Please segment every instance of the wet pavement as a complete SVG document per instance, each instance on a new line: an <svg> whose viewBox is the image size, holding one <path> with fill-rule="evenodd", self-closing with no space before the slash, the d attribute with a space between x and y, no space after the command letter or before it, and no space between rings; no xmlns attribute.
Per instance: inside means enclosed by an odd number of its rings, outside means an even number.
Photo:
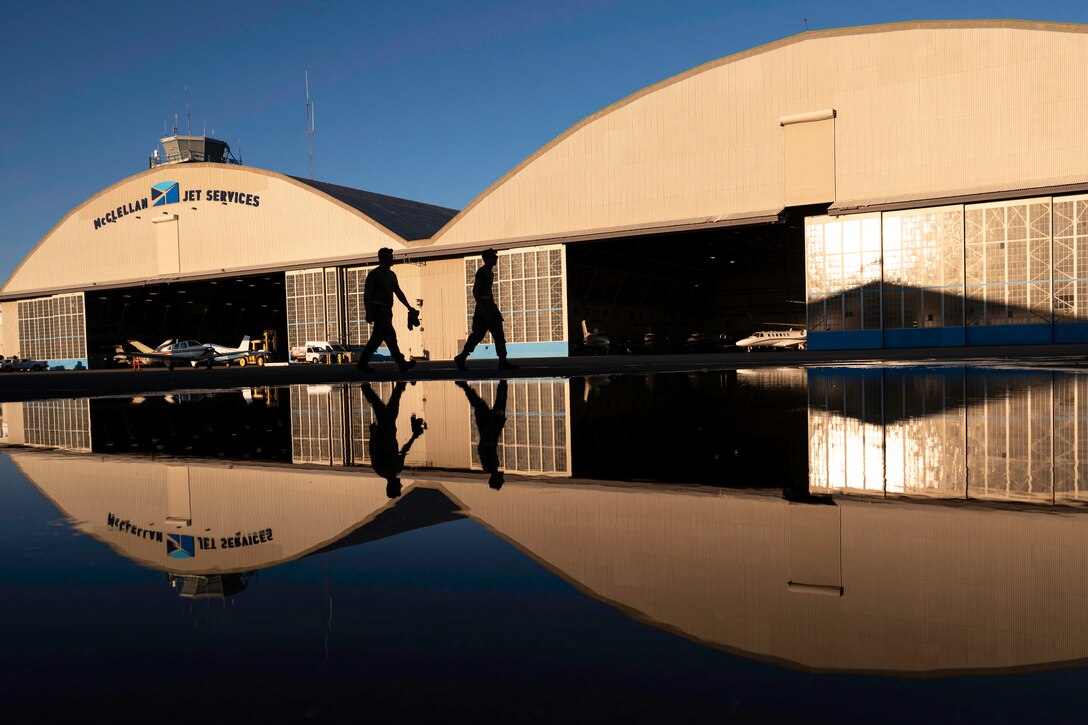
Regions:
<svg viewBox="0 0 1088 725"><path fill-rule="evenodd" d="M646 355L614 355L519 359L520 370L498 373L495 359L470 359L468 373L457 370L452 361L421 361L406 377L399 374L392 362L373 362L374 373L362 374L352 365L277 364L260 367L217 366L213 369L179 367L172 371L153 365L134 372L131 368L0 374L0 401L167 392L182 389L207 390L299 384L358 383L362 381L484 379L497 377L516 378L560 376L568 377L743 369L768 367L826 365L895 365L940 364L1057 366L1088 369L1088 344L1056 345L1004 346L861 350L788 350Z"/></svg>
<svg viewBox="0 0 1088 725"><path fill-rule="evenodd" d="M16 721L94 713L189 722L196 711L241 721L479 718L550 722L737 720L747 722L1069 721L1080 716L1088 658L1088 378L1069 357L1026 366L993 359L974 364L757 366L658 373L496 378L303 384L3 403L0 426L0 596L5 632L4 706Z"/></svg>

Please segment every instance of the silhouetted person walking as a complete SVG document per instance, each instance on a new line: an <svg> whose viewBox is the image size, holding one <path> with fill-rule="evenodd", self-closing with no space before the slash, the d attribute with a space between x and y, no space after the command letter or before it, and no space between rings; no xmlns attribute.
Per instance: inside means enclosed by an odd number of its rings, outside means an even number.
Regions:
<svg viewBox="0 0 1088 725"><path fill-rule="evenodd" d="M386 494L391 498L399 497L401 493L400 473L403 469L405 459L412 445L423 433L426 427L424 420L413 415L411 419L412 436L403 447L399 446L397 438L397 420L399 413L400 400L406 386L405 382L397 381L387 404L383 402L368 383L363 383L361 388L374 413L375 422L370 425L369 455L374 472L387 480Z"/></svg>
<svg viewBox="0 0 1088 725"><path fill-rule="evenodd" d="M381 248L378 253L379 266L367 274L364 286L364 300L365 320L373 325L371 335L360 356L357 366L358 371L373 372L368 363L375 350L384 342L388 348L401 373L405 372L415 365L415 361L405 359L398 346L396 333L393 324L393 300L394 294L409 311L409 329L411 329L413 318L418 320L418 311L410 305L399 285L396 274L391 269L394 260L392 248Z"/></svg>
<svg viewBox="0 0 1088 725"><path fill-rule="evenodd" d="M472 291L475 302L475 309L472 321L471 331L460 354L454 357L455 364L459 370L467 370L466 359L488 332L492 334L499 360L498 369L503 370L512 370L520 367L508 361L502 316L493 295L494 269L497 263L498 255L494 249L489 249L482 253L483 265L476 272Z"/></svg>
<svg viewBox="0 0 1088 725"><path fill-rule="evenodd" d="M473 388L463 381L455 381L466 395L473 409L479 434L478 452L482 469L489 474L489 486L498 491L504 483L504 476L501 470L498 452L498 443L506 423L507 381L503 380L498 383L496 391L494 405L490 407L486 403Z"/></svg>

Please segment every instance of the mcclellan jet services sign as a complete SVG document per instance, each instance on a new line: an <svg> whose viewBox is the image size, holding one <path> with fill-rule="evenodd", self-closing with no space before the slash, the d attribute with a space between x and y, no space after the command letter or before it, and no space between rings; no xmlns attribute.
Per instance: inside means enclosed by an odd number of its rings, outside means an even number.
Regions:
<svg viewBox="0 0 1088 725"><path fill-rule="evenodd" d="M150 206L157 207L183 202L189 203L204 202L217 202L223 204L237 204L255 207L260 206L260 195L220 189L189 189L182 194L178 181L164 181L152 186L150 192ZM147 209L149 205L149 197L143 197L106 211L104 214L93 219L94 230L98 230L109 224L117 222L124 217Z"/></svg>

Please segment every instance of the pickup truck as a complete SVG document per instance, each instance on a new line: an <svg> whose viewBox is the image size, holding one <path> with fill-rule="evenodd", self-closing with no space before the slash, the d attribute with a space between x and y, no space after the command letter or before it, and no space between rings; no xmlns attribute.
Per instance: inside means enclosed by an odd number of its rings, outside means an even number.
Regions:
<svg viewBox="0 0 1088 725"><path fill-rule="evenodd" d="M49 369L47 361L37 360L21 360L16 355L11 358L0 358L0 371L5 372L30 371L41 371Z"/></svg>

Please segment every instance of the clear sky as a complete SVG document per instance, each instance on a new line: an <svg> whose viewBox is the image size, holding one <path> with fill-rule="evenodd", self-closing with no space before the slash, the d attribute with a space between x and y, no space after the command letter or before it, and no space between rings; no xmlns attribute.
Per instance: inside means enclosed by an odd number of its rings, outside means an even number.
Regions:
<svg viewBox="0 0 1088 725"><path fill-rule="evenodd" d="M181 132L186 131L184 86L188 84L192 129L227 140L248 165L300 176L308 175L303 71L309 71L316 112L313 171L316 179L456 208L462 207L515 165L579 120L646 86L703 63L805 30L840 27L919 19L1008 18L1088 23L1088 3L1081 0L897 2L678 0L422 0L331 2L203 2L62 2L3 0L0 59L5 78L0 132L0 280L4 280L44 234L70 210L101 189L147 168L147 158L177 111Z"/></svg>

